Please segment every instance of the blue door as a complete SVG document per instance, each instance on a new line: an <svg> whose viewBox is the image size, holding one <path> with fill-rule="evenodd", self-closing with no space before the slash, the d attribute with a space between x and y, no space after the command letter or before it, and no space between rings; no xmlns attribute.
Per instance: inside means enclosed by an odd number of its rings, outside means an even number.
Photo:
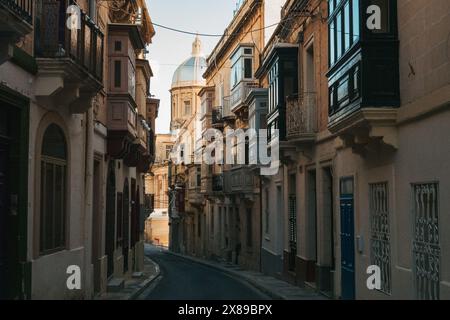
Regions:
<svg viewBox="0 0 450 320"><path fill-rule="evenodd" d="M342 299L351 300L355 298L355 256L354 221L354 201L353 182L353 178L346 178L341 180L340 204L341 224L341 275Z"/></svg>

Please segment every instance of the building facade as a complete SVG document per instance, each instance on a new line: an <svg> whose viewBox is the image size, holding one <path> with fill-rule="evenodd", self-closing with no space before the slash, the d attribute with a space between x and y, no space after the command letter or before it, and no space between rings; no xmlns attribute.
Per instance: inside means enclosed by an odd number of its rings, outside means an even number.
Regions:
<svg viewBox="0 0 450 320"><path fill-rule="evenodd" d="M199 174L200 166L195 164L195 156L201 149L200 143L201 139L200 132L201 128L200 117L200 98L198 94L206 84L202 76L206 66L206 61L198 35L192 45L192 54L175 70L170 91L172 107L171 120L170 126L173 134L174 146L170 161L168 178L169 184L170 244L171 250L184 253L194 253L194 218L198 213L201 200L199 192L200 186L196 178Z"/></svg>
<svg viewBox="0 0 450 320"><path fill-rule="evenodd" d="M215 259L223 259L283 279L299 286L313 288L330 297L341 299L449 299L449 234L445 230L449 217L445 191L449 181L445 165L448 161L446 126L450 107L448 40L450 7L444 0L412 4L408 1L330 0L283 0L278 24L271 30L264 1L240 1L226 33L232 36L221 39L207 60L206 85L200 92L203 147L213 140L204 135L212 128L224 133L228 129L265 129L270 142L279 139L279 171L274 175L264 176L261 165L238 166L223 163L201 164L201 200L197 200L201 209L194 218L194 226L189 229L193 238L194 254ZM233 141L232 157L239 157L239 145L248 143L248 158L255 159L255 140ZM368 270L378 270L382 285L374 291L367 286ZM186 184L195 179L188 175Z"/></svg>
<svg viewBox="0 0 450 320"><path fill-rule="evenodd" d="M0 14L2 39L0 74L2 157L2 205L1 232L2 236L1 261L1 296L7 298L58 299L75 299L90 298L107 290L108 282L112 277L122 279L143 267L144 181L143 176L154 157L151 153L152 129L147 120L146 98L149 92L151 69L143 53L145 46L151 42L154 32L144 0L125 4L119 1L102 2L98 1L6 1L0 1ZM81 290L69 290L66 286L68 266L80 267L82 281ZM116 190L126 195L116 195ZM20 179L12 179L12 173Z"/></svg>
<svg viewBox="0 0 450 320"><path fill-rule="evenodd" d="M449 178L443 166L448 160L446 127L449 119L450 93L450 63L448 55L448 35L450 31L450 4L445 0L412 5L406 1L376 1L382 15L373 31L366 22L371 1L330 1L329 31L330 37L330 65L328 73L330 101L328 130L336 137L336 155L334 169L335 211L340 212L341 220L336 220L336 231L340 236L336 252L336 295L345 298L376 299L449 299L449 235L444 226L449 222L448 203L444 191L449 183ZM365 284L367 267L375 264L381 268L381 290L370 291ZM343 29L338 30L335 26L342 15ZM351 30L349 35L341 30Z"/></svg>
<svg viewBox="0 0 450 320"><path fill-rule="evenodd" d="M146 221L145 233L146 235L146 241L154 244L166 246L167 247L169 243L169 221L168 216L169 200L168 185L169 179L168 175L169 171L169 165L170 157L174 143L172 134L157 134L156 137L155 161L151 168L150 173L146 175L146 187L145 189L146 195L152 203L153 211Z"/></svg>

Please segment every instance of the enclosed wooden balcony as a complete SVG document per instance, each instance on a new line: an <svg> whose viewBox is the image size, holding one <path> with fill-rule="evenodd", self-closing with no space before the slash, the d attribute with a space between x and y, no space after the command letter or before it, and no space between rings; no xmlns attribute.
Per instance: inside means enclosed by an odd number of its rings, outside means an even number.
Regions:
<svg viewBox="0 0 450 320"><path fill-rule="evenodd" d="M202 186L201 177L201 165L193 165L188 168L189 183L188 181L187 198L189 203L194 206L203 204L203 200L204 198L202 194L201 193Z"/></svg>
<svg viewBox="0 0 450 320"><path fill-rule="evenodd" d="M33 25L34 0L0 0L0 64L10 59L13 55L13 50L15 43L28 34L32 32L33 28L32 23Z"/></svg>
<svg viewBox="0 0 450 320"><path fill-rule="evenodd" d="M245 107L245 101L251 90L258 87L258 83L257 83L253 81L242 81L232 90L230 98L231 110L233 112L238 112L244 105Z"/></svg>
<svg viewBox="0 0 450 320"><path fill-rule="evenodd" d="M317 94L313 92L309 92L307 93L299 94L291 96L286 99L286 132L288 141L296 143L306 143L315 141L318 130L317 105Z"/></svg>
<svg viewBox="0 0 450 320"><path fill-rule="evenodd" d="M36 86L36 97L41 103L55 107L70 107L71 113L84 113L91 105L92 98L103 88L103 64L104 36L100 29L87 15L80 11L80 20L71 28L66 27L68 19L76 19L77 13L68 13L67 7L76 3L71 0L48 0L41 3L40 15L36 17L37 25L35 47L36 60L38 65L38 72Z"/></svg>
<svg viewBox="0 0 450 320"><path fill-rule="evenodd" d="M227 188L227 192L234 194L241 194L241 195L254 193L254 187L255 189L254 180L254 176L251 170L250 166L243 165L239 165L232 168L232 169L226 172L227 177L226 180Z"/></svg>

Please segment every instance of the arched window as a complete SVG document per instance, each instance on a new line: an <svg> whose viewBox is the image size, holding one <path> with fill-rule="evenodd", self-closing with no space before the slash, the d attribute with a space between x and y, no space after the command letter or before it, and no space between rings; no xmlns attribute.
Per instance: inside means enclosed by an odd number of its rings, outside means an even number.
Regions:
<svg viewBox="0 0 450 320"><path fill-rule="evenodd" d="M64 249L66 241L66 205L67 175L67 147L64 134L60 127L55 124L49 125L44 134L41 150L41 163L40 214L40 254L46 254Z"/></svg>

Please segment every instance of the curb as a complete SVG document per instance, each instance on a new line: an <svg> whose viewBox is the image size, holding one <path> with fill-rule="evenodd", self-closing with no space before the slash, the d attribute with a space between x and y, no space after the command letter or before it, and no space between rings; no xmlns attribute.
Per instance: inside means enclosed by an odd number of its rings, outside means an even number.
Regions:
<svg viewBox="0 0 450 320"><path fill-rule="evenodd" d="M288 297L284 296L273 291L264 286L250 278L240 273L204 260L172 252L167 250L166 253L182 258L183 258L202 265L219 270L230 275L238 280L244 281L263 293L271 298L275 300L288 300Z"/></svg>
<svg viewBox="0 0 450 320"><path fill-rule="evenodd" d="M141 283L137 289L132 293L131 293L127 299L128 300L133 300L140 296L150 285L153 281L160 277L161 273L159 265L151 259L145 256L145 260L147 260L147 262L151 263L155 266L156 272L156 274L150 277Z"/></svg>

